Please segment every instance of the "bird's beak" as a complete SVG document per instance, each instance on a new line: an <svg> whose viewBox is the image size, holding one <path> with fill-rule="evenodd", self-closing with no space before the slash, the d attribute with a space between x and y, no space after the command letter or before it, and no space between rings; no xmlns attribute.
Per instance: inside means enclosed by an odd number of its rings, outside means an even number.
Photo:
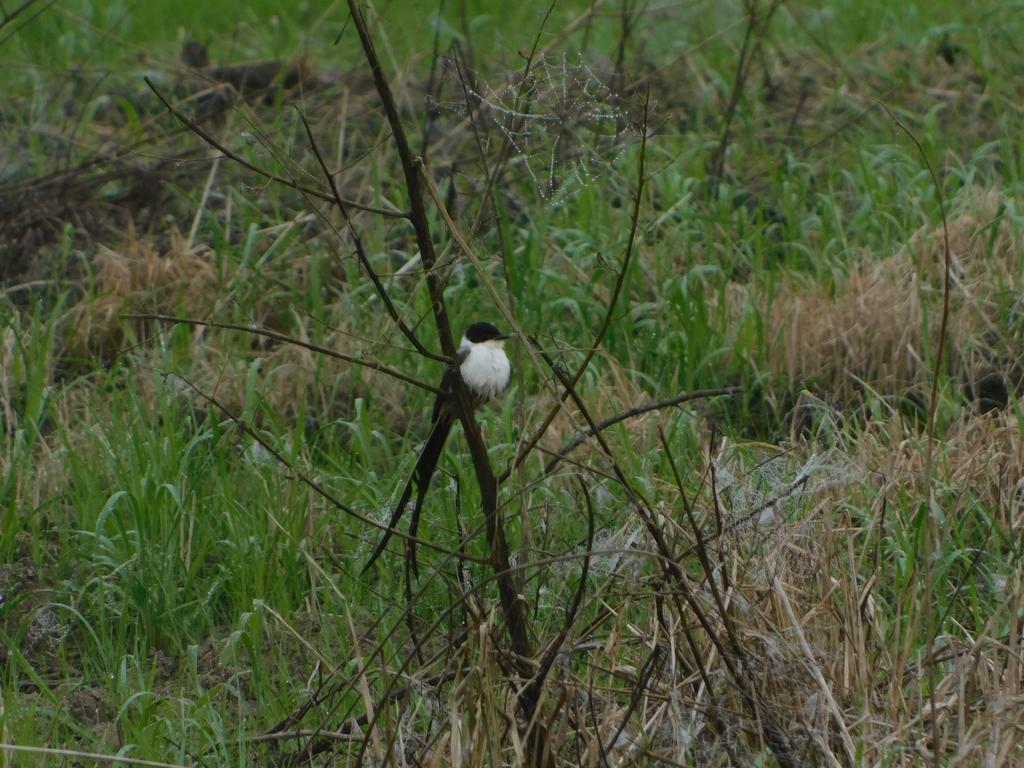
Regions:
<svg viewBox="0 0 1024 768"><path fill-rule="evenodd" d="M503 334L496 337L496 340L507 340L513 337L514 334L508 333L510 334Z"/></svg>

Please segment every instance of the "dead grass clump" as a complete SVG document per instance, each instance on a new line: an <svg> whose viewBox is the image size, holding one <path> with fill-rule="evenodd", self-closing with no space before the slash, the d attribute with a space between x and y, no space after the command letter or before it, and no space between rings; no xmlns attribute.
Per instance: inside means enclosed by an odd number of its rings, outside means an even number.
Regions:
<svg viewBox="0 0 1024 768"><path fill-rule="evenodd" d="M992 412L981 419L966 413L944 430L942 441L937 444L936 461L940 492L950 493L960 508L976 501L999 515L1013 515L1004 522L1011 530L1024 522L1024 518L1018 519L1024 512L1024 441L1018 421L1013 412ZM901 419L894 418L886 420L875 420L865 425L852 447L855 462L866 471L883 479L881 489L923 494L926 473L923 437L909 432Z"/></svg>
<svg viewBox="0 0 1024 768"><path fill-rule="evenodd" d="M943 241L941 226L920 229L903 250L889 258L857 266L833 288L788 280L773 298L765 314L768 342L768 368L796 385L835 395L847 403L856 402L866 389L885 395L901 395L930 380L941 312ZM991 395L1002 407L1020 380L1018 340L1003 330L1009 295L1019 293L1021 281L1016 268L1019 238L1001 212L1007 204L998 194L970 188L955 201L949 223L953 271L947 369L977 399L985 398L987 376L1001 375L1003 391ZM993 381L990 388L999 389L1001 383Z"/></svg>
<svg viewBox="0 0 1024 768"><path fill-rule="evenodd" d="M965 277L975 283L991 273L993 267L1000 269L1004 276L1013 275L1021 242L1019 233L1014 232L1009 218L1003 215L1014 206L998 190L967 186L952 203L948 224L950 247L953 260L954 276L962 286ZM943 231L941 224L936 226L924 226L912 235L906 250L912 254L918 267L940 278L943 261Z"/></svg>
<svg viewBox="0 0 1024 768"><path fill-rule="evenodd" d="M124 333L121 315L133 312L145 312L171 314L180 313L188 317L206 317L215 305L223 277L217 273L207 248L189 243L175 230L171 230L168 246L162 250L152 238L138 238L133 228L129 228L124 245L117 249L101 246L95 257L95 289L92 298L75 307L69 330L70 335L69 346L106 357L115 354L124 343Z"/></svg>
<svg viewBox="0 0 1024 768"><path fill-rule="evenodd" d="M1005 406L1014 392L1019 392L1024 375L1021 356L1024 337L1021 272L1020 268L1021 236L1011 223L1014 204L995 191L972 187L964 190L954 204L955 214L949 219L949 238L951 255L952 305L959 320L950 329L951 372L963 382L968 398L980 401L982 410ZM941 227L922 227L912 237L901 255L911 259L922 274L930 274L933 282L940 282L943 262L943 232Z"/></svg>
<svg viewBox="0 0 1024 768"><path fill-rule="evenodd" d="M852 400L867 387L886 393L901 393L916 383L926 380L928 374L927 359L931 346L925 336L921 289L913 269L905 260L896 258L856 268L832 294L827 288L787 281L772 301L767 313L769 333L768 368L794 384L837 395L845 400Z"/></svg>
<svg viewBox="0 0 1024 768"><path fill-rule="evenodd" d="M51 276L55 269L56 246L63 236L73 237L74 245L90 250L96 241L127 226L130 221L149 222L162 212L172 181L184 182L186 175L194 173L180 162L183 155L168 149L163 158L143 166L129 150L99 155L85 160L70 169L0 184L0 284L12 284ZM28 149L4 147L4 151L19 152ZM126 139L125 144L135 143Z"/></svg>
<svg viewBox="0 0 1024 768"><path fill-rule="evenodd" d="M895 542L915 539L907 530L893 537L894 527L915 524L881 502L885 497L899 510L904 495L915 496L924 472L921 444L894 418L883 435L856 441L847 454L833 457L828 464L863 468L860 475L845 473L845 483L827 474L795 494L790 490L800 477L813 477L818 458L800 461L785 453L777 456L776 493L786 501L767 526L748 525L733 536L734 631L742 638L746 668L758 681L761 711L782 725L795 754L807 764L913 765L934 751L957 764L1014 764L1007 751L1017 742L1011 734L1024 723L1024 713L1008 704L1020 701L1020 629L1012 608L1024 601L1019 566L1000 587L999 606L980 629L947 620L935 644L934 661L919 659L923 635L908 644L901 633L881 619L881 600L887 616L936 611L936 605L916 606L918 592L905 586L891 558L907 557ZM1007 514L994 513L990 524L1006 532L1018 530L1022 522L1014 485L1024 472L1023 442L1011 418L1001 413L998 418L965 418L940 451L937 467L940 487L953 488L965 504L978 500L986 510L1014 510ZM720 462L731 471L732 483L723 497L744 501L764 494L763 458L720 457ZM944 600L956 593L957 579L972 578L957 571L933 576ZM852 509L874 510L868 519L854 522L835 510ZM931 664L935 665L937 711L932 711L928 691ZM948 509L947 522L954 526L962 510ZM971 589L986 594L984 574Z"/></svg>
<svg viewBox="0 0 1024 768"><path fill-rule="evenodd" d="M97 313L101 319L109 319L128 305L144 303L154 311L169 311L180 309L191 315L200 314L210 307L211 301L217 294L217 276L209 257L209 251L202 246L189 245L175 229L170 233L169 246L161 253L151 239L137 238L130 229L125 247L117 250L101 246L96 256Z"/></svg>

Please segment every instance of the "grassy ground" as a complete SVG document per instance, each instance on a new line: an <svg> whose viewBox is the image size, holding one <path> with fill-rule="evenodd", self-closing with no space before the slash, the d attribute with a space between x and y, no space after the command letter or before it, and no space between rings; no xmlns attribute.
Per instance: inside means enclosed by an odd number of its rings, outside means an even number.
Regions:
<svg viewBox="0 0 1024 768"><path fill-rule="evenodd" d="M1024 760L1024 586L1022 582L1022 214L1021 13L998 3L599 3L540 4L381 2L365 9L408 134L453 222L431 201L427 214L455 330L482 318L523 330L574 373L613 309L593 361L521 467L512 462L561 395L560 381L520 336L511 346L517 373L506 396L478 413L498 488L523 615L511 618L495 587L476 476L461 430L451 438L419 532L429 542L470 555L464 564L426 545L410 602L398 538L373 572L360 576L384 520L413 466L433 394L373 369L379 363L432 385L443 365L418 354L384 311L336 205L286 184L329 192L299 115L304 116L343 197L392 212L409 207L403 172L347 7L342 4L180 3L36 4L0 29L0 354L0 644L0 758L4 765L67 763L44 748L181 764L522 764L539 743L550 765L1015 765ZM362 247L401 316L430 351L441 350L414 231L406 219L351 209ZM546 466L588 423L693 390L739 390L631 416ZM213 139L285 183L274 183L220 154L169 114L143 78ZM524 622L531 658L514 655L509 623ZM137 315L175 315L222 326L171 324ZM369 366L308 349L318 344Z"/></svg>

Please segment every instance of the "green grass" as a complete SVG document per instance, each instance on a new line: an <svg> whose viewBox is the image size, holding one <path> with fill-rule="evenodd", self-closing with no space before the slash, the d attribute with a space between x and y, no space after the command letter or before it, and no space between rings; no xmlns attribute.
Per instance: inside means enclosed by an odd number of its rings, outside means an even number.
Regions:
<svg viewBox="0 0 1024 768"><path fill-rule="evenodd" d="M421 661L412 653L400 546L368 577L359 574L379 534L302 482L307 478L362 515L384 521L413 465L432 395L362 368L239 332L121 319L122 313L158 312L268 328L394 367L433 383L442 367L417 355L388 319L330 208L222 160L207 185L212 151L178 127L147 92L142 75L191 110L177 53L188 38L207 43L213 63L308 57L327 82L240 105L209 130L257 165L313 185L320 177L293 104L302 108L345 194L374 205L406 206L405 190L375 94L353 77L366 67L341 5L183 3L67 3L48 8L0 46L0 85L14 95L0 110L0 140L17 160L0 168L3 186L57 171L115 168L109 148L133 146L130 163L170 157L163 196L145 206L129 172L89 192L0 287L0 644L0 742L188 764L263 765L299 744L255 741L312 700L283 730L340 732L372 702L383 713L367 755L401 732L409 756L426 759L434 736L448 761L458 721L467 765L515 763L506 725L516 724L504 617L487 565L465 566L480 592L464 604L453 562L420 546L424 574L414 610L417 634L435 625ZM977 669L1011 670L1022 600L1017 481L1024 472L1020 419L1021 176L1019 19L1011 7L840 2L780 7L738 104L720 195L708 197L708 162L718 142L744 30L738 3L656 8L633 28L624 72L651 82L652 124L635 252L608 335L578 389L596 420L682 391L740 385L743 394L632 419L605 432L618 468L650 506L721 637L735 631L766 714L782 720L806 765L844 748L778 597L786 589L858 751L880 766L926 764L916 746L939 734L939 764L1002 749L1015 717L984 702L1019 695L1014 683ZM642 522L599 450L589 444L546 480L538 453L499 490L516 562L554 561L521 572L536 648L556 637L578 580L588 527L581 478L595 510L597 554L580 613L541 700L544 718L570 711L578 742L562 731L561 765L612 737L623 717L639 762L780 764L698 621L665 580ZM502 176L497 203L472 245L519 325L574 370L599 327L627 245L640 148L634 126L590 161L591 178L559 205L543 195L541 170L557 132L538 120ZM496 89L521 66L548 5L475 3L445 4L438 49L471 48L477 74ZM420 151L436 3L375 4L372 27L416 151ZM514 386L478 416L499 473L550 406L557 383L516 341ZM409 225L358 213L359 234L396 305L430 349L439 349L420 270L396 276L417 248ZM474 533L466 551L486 558L478 489L461 431L455 430L420 531L445 548L458 547L460 526ZM942 302L939 197L920 154L875 102L880 97L911 130L939 172L957 261L949 350L939 376L933 475L927 476L926 404ZM474 137L450 107L425 159L443 196L455 185L456 222L466 232L484 199ZM594 83L611 75L621 23L618 2L562 40L553 36L586 7L558 4L541 37L550 70L587 61ZM878 365L792 378L785 361L820 326L855 346L861 320L878 336ZM483 279L463 258L452 269L444 291L456 330L495 313ZM718 615L685 508L691 501L704 536L726 532L710 549L732 588L728 622ZM983 417L966 391L972 375L998 369L1010 388L1007 408ZM635 679L655 646L682 650L641 689ZM542 444L553 452L585 424L572 408ZM935 688L940 699L966 689L940 724L922 715ZM956 655L928 665L929 650L972 649L983 661L965 672ZM684 681L699 655L715 685L704 695ZM336 739L327 758L354 765L360 742ZM879 305L861 275L896 264L876 277L894 299ZM434 209L428 212L437 247L459 253ZM638 117L641 94L621 102L622 124ZM936 53L945 36L960 49L952 66ZM279 464L239 421L302 473ZM46 761L1 753L3 765ZM913 343L885 347L906 326ZM772 521L759 508L780 493ZM396 675L401 697L382 701ZM657 431L665 433L682 488ZM644 703L626 716L635 689Z"/></svg>

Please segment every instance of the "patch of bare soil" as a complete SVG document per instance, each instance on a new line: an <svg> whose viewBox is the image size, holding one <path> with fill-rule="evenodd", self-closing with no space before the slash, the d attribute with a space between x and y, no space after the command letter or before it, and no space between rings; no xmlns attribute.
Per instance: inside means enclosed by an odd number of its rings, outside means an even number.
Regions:
<svg viewBox="0 0 1024 768"><path fill-rule="evenodd" d="M111 238L130 221L138 221L144 227L159 216L168 199L169 185L184 181L186 177L179 163L184 154L149 162L140 161L124 151L112 148L71 168L6 182L0 185L0 284L14 284L50 277L54 269L46 249L56 244L65 232L74 232L74 241L84 245L99 239Z"/></svg>
<svg viewBox="0 0 1024 768"><path fill-rule="evenodd" d="M68 714L78 722L86 725L95 726L110 721L116 713L104 692L98 688L90 686L79 686L66 693L65 706Z"/></svg>
<svg viewBox="0 0 1024 768"><path fill-rule="evenodd" d="M16 536L15 554L10 562L0 564L0 623L6 635L17 647L5 649L0 643L0 665L9 663L13 656L8 654L15 651L29 661L44 679L55 676L59 663L57 654L71 634L71 628L64 617L48 603L49 587L53 580L48 563L37 563L31 552L31 533L21 530ZM55 552L49 552L49 558L55 557Z"/></svg>
<svg viewBox="0 0 1024 768"><path fill-rule="evenodd" d="M7 143L0 154L22 159L0 165L0 284L13 286L37 280L80 276L91 252L104 243L120 243L124 232L132 226L141 234L155 234L165 230L167 221L192 218L187 192L203 189L215 152L169 117L155 94L139 86L141 76L118 82L108 77L93 83L79 73L53 85L53 101L63 105L48 124L24 124L18 117L18 96L0 115ZM226 126L237 108L245 104L256 112L279 109L278 98L300 91L307 106L315 115L321 104L337 98L339 90L366 89L371 86L361 79L319 74L304 62L266 61L208 66L206 49L189 42L182 54L183 65L154 78L157 88L203 129L215 133ZM249 178L240 170L225 171L231 180ZM63 251L82 254L69 262Z"/></svg>

